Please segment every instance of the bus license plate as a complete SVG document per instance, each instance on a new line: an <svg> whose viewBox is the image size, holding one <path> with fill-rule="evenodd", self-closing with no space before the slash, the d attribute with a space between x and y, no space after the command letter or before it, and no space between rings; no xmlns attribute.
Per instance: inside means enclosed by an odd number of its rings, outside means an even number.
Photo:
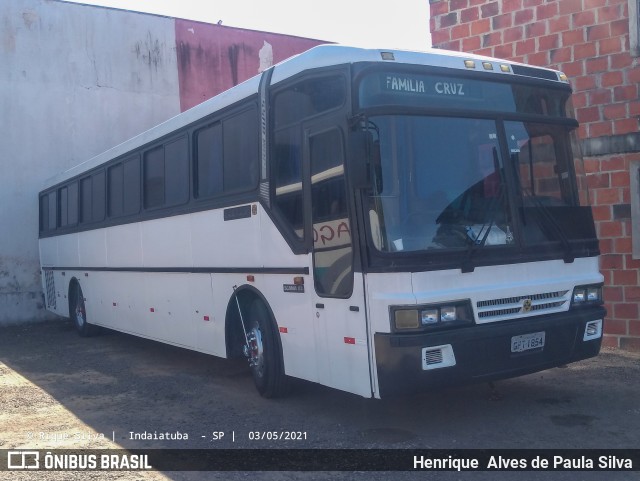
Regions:
<svg viewBox="0 0 640 481"><path fill-rule="evenodd" d="M529 350L540 349L544 347L545 341L545 332L543 331L541 332L533 333L524 335L514 336L511 339L511 353L517 353Z"/></svg>

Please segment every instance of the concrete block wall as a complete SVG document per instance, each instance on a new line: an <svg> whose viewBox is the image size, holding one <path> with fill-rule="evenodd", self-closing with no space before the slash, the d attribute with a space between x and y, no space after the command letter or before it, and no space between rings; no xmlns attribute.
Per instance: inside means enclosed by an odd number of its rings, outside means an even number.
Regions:
<svg viewBox="0 0 640 481"><path fill-rule="evenodd" d="M0 3L0 128L2 139L0 148L0 325L51 317L44 309L41 291L38 246L38 209L37 194L46 179L63 170L75 165L180 112L180 104L175 49L175 33L171 19L61 2L40 0L13 0Z"/></svg>
<svg viewBox="0 0 640 481"><path fill-rule="evenodd" d="M604 293L608 312L605 333L605 345L640 351L640 259L633 255L633 242L640 240L640 225L632 223L632 206L640 196L637 188L632 191L632 177L640 174L635 162L640 161L640 61L636 45L631 44L632 39L637 40L637 33L632 27L632 22L638 22L637 0L430 0L433 45L439 48L476 53L562 70L568 75L575 93L573 102L578 120L594 215L602 253L601 270L605 277Z"/></svg>
<svg viewBox="0 0 640 481"><path fill-rule="evenodd" d="M52 317L44 308L40 277L38 245L38 193L47 179L100 153L208 98L259 73L260 69L317 45L321 41L213 25L121 10L50 0L2 0L0 4L0 164L0 325L40 320Z"/></svg>

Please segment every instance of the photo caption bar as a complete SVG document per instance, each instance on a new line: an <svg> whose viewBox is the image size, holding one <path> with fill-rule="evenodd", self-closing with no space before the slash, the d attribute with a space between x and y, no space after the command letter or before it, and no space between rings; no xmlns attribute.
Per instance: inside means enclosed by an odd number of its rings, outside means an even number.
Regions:
<svg viewBox="0 0 640 481"><path fill-rule="evenodd" d="M10 450L0 450L0 471L110 471L114 470L127 471L155 470L160 471L511 471L640 471L640 449L538 450L510 450L496 449L478 450L360 449L170 449L90 450L72 449L44 450L32 449Z"/></svg>

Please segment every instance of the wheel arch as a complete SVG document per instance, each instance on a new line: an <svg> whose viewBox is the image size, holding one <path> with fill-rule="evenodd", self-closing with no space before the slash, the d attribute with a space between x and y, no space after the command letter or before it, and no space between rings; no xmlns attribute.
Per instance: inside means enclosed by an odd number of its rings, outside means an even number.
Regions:
<svg viewBox="0 0 640 481"><path fill-rule="evenodd" d="M80 287L80 281L74 275L69 281L67 292L68 317L72 317L72 304L74 297L75 290Z"/></svg>
<svg viewBox="0 0 640 481"><path fill-rule="evenodd" d="M281 359L283 360L283 353L281 340L277 320L269 303L266 298L258 289L253 286L245 284L236 288L233 295L229 298L225 315L225 345L228 358L239 357L243 356L240 346L244 343L244 334L236 300L236 295L246 323L250 304L256 300L260 301L267 311L274 331L274 336Z"/></svg>

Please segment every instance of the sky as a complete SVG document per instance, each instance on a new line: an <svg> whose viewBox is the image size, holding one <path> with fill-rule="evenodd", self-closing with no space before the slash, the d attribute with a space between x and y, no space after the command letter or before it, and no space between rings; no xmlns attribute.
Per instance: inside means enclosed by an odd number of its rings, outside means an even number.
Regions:
<svg viewBox="0 0 640 481"><path fill-rule="evenodd" d="M371 0L163 0L65 0L80 3L98 5L212 23L222 22L226 26L272 32L336 42L359 47L423 50L431 45L429 30L429 0L398 0L390 2Z"/></svg>

